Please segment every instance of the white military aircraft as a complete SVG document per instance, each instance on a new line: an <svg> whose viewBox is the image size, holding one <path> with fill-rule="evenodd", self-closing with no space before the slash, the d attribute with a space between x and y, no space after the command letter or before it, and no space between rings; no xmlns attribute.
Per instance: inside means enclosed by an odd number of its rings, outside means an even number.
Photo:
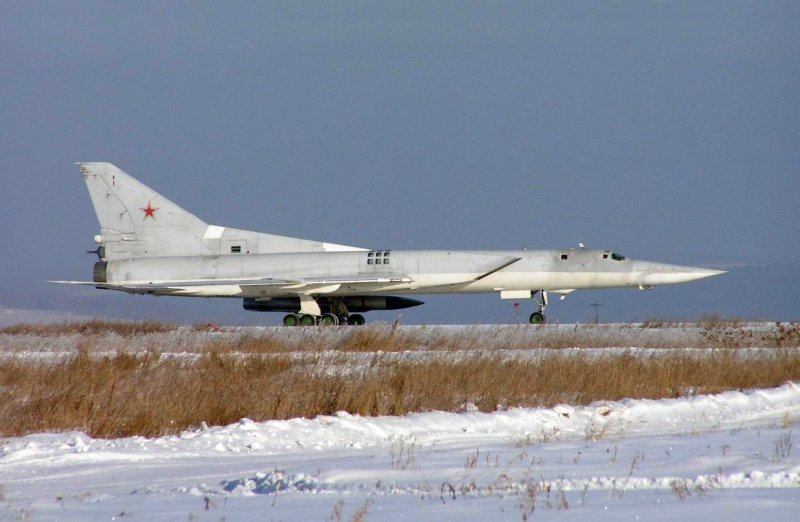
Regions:
<svg viewBox="0 0 800 522"><path fill-rule="evenodd" d="M59 281L139 294L206 297L242 298L246 310L285 312L284 325L305 325L364 324L363 311L407 308L424 303L400 295L469 293L498 293L502 299L530 299L539 294L538 310L530 315L530 323L544 323L548 292L565 295L578 289L628 287L646 289L654 286L683 283L717 275L724 271L633 260L609 250L572 249L556 250L472 251L424 250L419 251L375 250L230 228L208 224L108 162L77 163L87 185L100 225L100 234L94 237L99 261L95 263L92 282Z"/></svg>

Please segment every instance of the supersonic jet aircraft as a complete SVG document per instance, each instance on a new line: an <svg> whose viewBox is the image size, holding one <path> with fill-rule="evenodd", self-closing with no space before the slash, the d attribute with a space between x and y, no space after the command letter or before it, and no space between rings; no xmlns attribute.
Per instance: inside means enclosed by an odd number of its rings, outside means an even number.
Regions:
<svg viewBox="0 0 800 522"><path fill-rule="evenodd" d="M230 228L208 224L108 162L78 163L89 191L100 225L100 234L94 237L99 261L95 263L92 282L58 281L62 283L87 285L136 294L241 298L245 310L285 312L284 325L307 325L364 324L363 311L407 308L424 303L399 295L481 293L498 293L502 299L529 299L540 293L538 310L529 316L532 324L544 323L548 292L565 295L578 289L628 287L647 289L657 285L684 283L724 273L718 270L632 260L610 250L573 249L559 250L475 251L422 250L418 251L374 250Z"/></svg>

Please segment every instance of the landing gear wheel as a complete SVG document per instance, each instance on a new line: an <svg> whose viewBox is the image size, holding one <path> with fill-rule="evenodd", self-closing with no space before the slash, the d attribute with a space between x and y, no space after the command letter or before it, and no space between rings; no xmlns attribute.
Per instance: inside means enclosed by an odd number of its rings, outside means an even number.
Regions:
<svg viewBox="0 0 800 522"><path fill-rule="evenodd" d="M296 314L288 314L283 318L283 322L284 326L291 326L289 327L298 326L300 323L300 317Z"/></svg>
<svg viewBox="0 0 800 522"><path fill-rule="evenodd" d="M358 326L363 325L367 322L366 321L363 315L359 314L352 314L348 317L347 322L348 324L354 326Z"/></svg>
<svg viewBox="0 0 800 522"><path fill-rule="evenodd" d="M329 313L325 313L327 314L322 315L318 323L322 326L333 326L339 324L339 320L336 315Z"/></svg>
<svg viewBox="0 0 800 522"><path fill-rule="evenodd" d="M312 326L316 325L316 319L313 315L307 314L303 314L305 315L300 316L300 325L305 326Z"/></svg>
<svg viewBox="0 0 800 522"><path fill-rule="evenodd" d="M531 324L545 324L546 322L546 318L544 314L540 312L535 312L530 315L530 319L529 320Z"/></svg>

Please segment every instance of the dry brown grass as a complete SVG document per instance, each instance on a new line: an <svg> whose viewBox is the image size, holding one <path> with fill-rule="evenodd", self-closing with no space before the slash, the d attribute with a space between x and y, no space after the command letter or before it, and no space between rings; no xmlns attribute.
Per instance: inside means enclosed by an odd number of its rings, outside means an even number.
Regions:
<svg viewBox="0 0 800 522"><path fill-rule="evenodd" d="M50 336L74 334L88 335L113 333L125 337L153 333L162 333L176 330L178 326L173 324L150 321L116 321L97 319L87 321L54 323L48 324L19 324L0 328L0 334Z"/></svg>
<svg viewBox="0 0 800 522"><path fill-rule="evenodd" d="M377 324L359 328L325 329L236 329L180 328L169 324L98 321L0 328L6 357L0 358L0 435L9 436L41 431L82 430L94 436L111 437L175 433L203 422L220 426L247 417L257 420L309 417L341 411L365 415L395 415L428 410L458 411L472 403L484 412L512 406L551 406L560 402L586 404L597 400L674 397L690 394L773 386L800 379L800 323L751 324L712 318L678 328L658 323L637 329L619 325L540 327L530 325L444 329ZM679 350L652 356L615 351L604 355L554 351L538 355L535 360L517 360L501 352L510 349L629 346L670 348L686 346L729 349L703 352ZM45 354L54 344L70 356L25 359L24 353ZM162 357L162 352L190 352L195 356ZM753 346L775 348L752 352L732 349Z"/></svg>
<svg viewBox="0 0 800 522"><path fill-rule="evenodd" d="M498 347L497 343L490 343L492 334L478 328L472 329L468 328L454 332L445 330L403 329L378 324L363 328L353 329L352 333L344 337L334 347L337 351L348 352L395 352L420 350L443 351L468 350L481 350ZM508 338L509 344L514 336Z"/></svg>
<svg viewBox="0 0 800 522"><path fill-rule="evenodd" d="M82 430L95 437L174 434L202 422L222 426L244 417L259 420L310 417L342 411L364 415L396 415L425 410L459 411L470 402L483 411L516 406L551 406L557 403L586 404L600 399L677 397L693 393L775 386L790 380L800 381L800 355L797 350L778 350L770 356L742 356L724 350L702 356L681 354L649 358L620 354L601 357L548 355L534 361L509 360L481 351L468 358L403 362L375 354L363 370L334 373L330 367L322 367L317 353L299 357L282 354L233 354L214 348L196 359L163 358L155 351L135 356L121 351L112 357L97 358L85 349L62 361L34 361L9 358L0 362L0 434L8 437L43 431Z"/></svg>
<svg viewBox="0 0 800 522"><path fill-rule="evenodd" d="M200 351L226 353L236 352L239 353L262 354L286 353L296 351L297 347L296 343L282 337L267 335L245 335L233 340L224 337L213 339L206 344L203 344L199 347ZM313 341L305 345L306 351L316 351L320 349Z"/></svg>
<svg viewBox="0 0 800 522"><path fill-rule="evenodd" d="M26 349L37 345L45 351L51 346L66 347L64 338L72 335L72 350L81 344L92 350L115 350L122 346L133 351L156 347L165 351L181 350L199 353L211 349L227 352L263 353L314 352L331 349L342 352L467 351L543 348L547 349L626 347L653 348L747 348L752 347L775 348L800 346L800 322L750 323L736 319L724 320L711 316L698 322L674 323L654 320L637 325L515 325L443 327L410 327L375 323L365 327L293 328L219 328L209 324L188 327L152 322L119 322L96 320L88 322L45 325L18 325L0 329L0 350ZM172 333L160 339L158 334Z"/></svg>
<svg viewBox="0 0 800 522"><path fill-rule="evenodd" d="M760 346L779 348L800 346L800 320L791 322L775 322L773 328L763 331L758 331L741 327L741 323L735 324L720 322L710 322L700 323L701 327L700 334L703 339L703 346L718 348Z"/></svg>

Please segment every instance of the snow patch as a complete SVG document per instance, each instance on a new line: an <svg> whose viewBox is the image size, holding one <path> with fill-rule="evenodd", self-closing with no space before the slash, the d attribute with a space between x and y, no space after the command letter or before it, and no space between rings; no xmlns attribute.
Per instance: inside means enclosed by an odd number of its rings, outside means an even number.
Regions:
<svg viewBox="0 0 800 522"><path fill-rule="evenodd" d="M290 474L283 470L275 470L268 473L257 473L251 477L236 479L226 480L221 483L223 491L233 495L241 495L274 494L280 492L315 492L319 489L317 482L314 478L301 473L297 474Z"/></svg>
<svg viewBox="0 0 800 522"><path fill-rule="evenodd" d="M800 385L789 383L778 388L674 399L606 401L579 407L565 404L539 409L516 408L488 413L469 411L459 413L429 412L396 417L363 417L342 412L318 418L260 422L245 418L229 426L202 426L173 436L153 438L94 439L78 432L33 435L0 440L0 476L7 512L33 518L87 520L122 512L150 520L172 520L208 510L210 519L337 519L352 519L358 510L369 508L369 520L396 520L401 513L413 518L455 519L476 518L518 520L537 510L569 510L569 514L596 519L597 514L661 517L668 501L671 516L678 509L708 509L699 519L717 516L721 509L735 509L737 521L758 518L785 519L794 517L800 489ZM273 495L269 503L259 499L265 495ZM692 518L684 510L679 518Z"/></svg>

